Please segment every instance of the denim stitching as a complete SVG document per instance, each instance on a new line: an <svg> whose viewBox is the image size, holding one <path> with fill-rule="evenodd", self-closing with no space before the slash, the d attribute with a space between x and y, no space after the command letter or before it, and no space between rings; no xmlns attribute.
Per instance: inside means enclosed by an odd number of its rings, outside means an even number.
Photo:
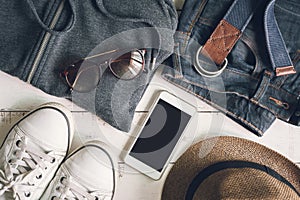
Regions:
<svg viewBox="0 0 300 200"><path fill-rule="evenodd" d="M270 83L269 86L276 89L276 90L280 90L278 91L283 92L287 95L291 97L297 97L297 95L292 94L285 90L281 88L275 86L274 84ZM253 79L258 81L260 79L253 77L252 77L246 74L239 72L238 72L234 70L232 69L234 68L229 69L231 68L226 68L228 69L224 69L234 73L238 74L245 77Z"/></svg>
<svg viewBox="0 0 300 200"><path fill-rule="evenodd" d="M206 25L212 27L213 27L215 23L213 23L213 21L207 18L203 17L199 17L199 23L202 25Z"/></svg>
<svg viewBox="0 0 300 200"><path fill-rule="evenodd" d="M248 74L247 74L234 70L234 68L227 68L224 70L228 70L229 71L237 74L243 76L254 80L259 81L259 78L253 77Z"/></svg>
<svg viewBox="0 0 300 200"><path fill-rule="evenodd" d="M267 107L267 106L262 104L256 100L252 98L250 99L246 96L242 95L238 93L232 92L226 92L224 93L235 94L238 96L242 97L259 106L267 110L277 117L282 119L286 120L289 118L282 116L284 115L277 114L279 113L271 108ZM190 93L195 94L197 96L201 97L201 99L203 99L205 98L194 93L191 90L187 89L180 85L176 83L174 83L166 77L168 77L172 78L177 79L168 74L164 74L163 78L169 82L174 84L187 91ZM203 88L207 90L209 90L208 88L206 86L191 82L191 81L184 79L179 79L182 81L186 83L193 84L191 85L197 86ZM213 90L211 90L210 91L216 92L221 93L221 92ZM211 103L214 105L217 105L213 103ZM228 112L230 112L229 110ZM247 120L246 122L248 122ZM219 106L218 107L219 109Z"/></svg>
<svg viewBox="0 0 300 200"><path fill-rule="evenodd" d="M283 12L287 12L293 15L296 15L297 17L298 13L292 12L292 11L282 7L283 6L280 6L276 4L275 3L275 7L277 7L277 8L282 10ZM298 6L298 4L294 4L297 6ZM291 1L290 3L292 3Z"/></svg>
<svg viewBox="0 0 300 200"><path fill-rule="evenodd" d="M296 98L299 96L290 93L287 91L281 88L279 88L275 86L271 83L270 82L268 86L273 88L277 90L279 91L277 92L282 92L291 97L292 98ZM224 69L234 73L241 75L254 80L259 81L260 79L253 77L250 76L246 74L235 71L231 69L227 68L228 69ZM190 81L188 82L194 85L198 85L197 86L206 88L207 89L205 86L201 85L199 85L199 84L192 81Z"/></svg>
<svg viewBox="0 0 300 200"><path fill-rule="evenodd" d="M281 88L277 88L277 87L271 84L269 86L278 90L285 93L287 95L291 97L297 97L297 95L292 94L285 90Z"/></svg>
<svg viewBox="0 0 300 200"><path fill-rule="evenodd" d="M228 21L222 20L220 24L220 28L222 32L222 35L219 37L212 37L207 41L211 41L211 44L218 49L224 52L225 52L232 48L236 43L236 42L239 38L239 36L240 34L233 33L231 34L225 35L225 31L224 24L227 24L229 26L233 26L227 22ZM230 45L226 45L226 41L225 38L234 38L234 40ZM225 48L222 48L219 46L215 44L216 39L218 42L220 39L222 43L223 41L224 47ZM235 32L236 31L240 33L240 31L239 30L235 28Z"/></svg>
<svg viewBox="0 0 300 200"><path fill-rule="evenodd" d="M263 134L263 132L258 128L254 125L248 121L227 110L226 110L210 101L209 101L201 96L192 92L191 90L187 89L180 85L176 83L175 83L168 79L163 76L164 79L170 83L173 83L171 84L175 85L180 88L187 92L196 96L207 103L212 105L216 107L224 113L227 113L231 115L235 118L240 120L247 125L252 128L256 131L262 136Z"/></svg>
<svg viewBox="0 0 300 200"><path fill-rule="evenodd" d="M236 92L222 92L214 90L209 89L211 90L209 91L211 91L219 93L230 94L234 94L245 99L250 101L255 104L260 106L268 110L274 114L277 113L277 112L270 108L269 108L262 104L257 101L259 100L252 98L250 98L244 95L240 94ZM182 81L186 83L188 83L192 85L200 87L204 89L209 90L206 86L195 83L192 82L186 79L182 79L184 78L180 79ZM165 77L167 78L167 77L171 78L176 79L176 78L168 74L164 74ZM283 116L282 118L284 118Z"/></svg>
<svg viewBox="0 0 300 200"><path fill-rule="evenodd" d="M259 92L256 97L256 95L254 95L253 99L257 101L259 100L262 94L265 90L265 86L264 85L267 85L265 84L266 80L264 78L263 80L259 87L258 88ZM262 86L264 87L262 88L261 89Z"/></svg>
<svg viewBox="0 0 300 200"><path fill-rule="evenodd" d="M287 95L293 98L297 98L299 96L290 93L286 91L281 88L278 88L270 83L269 84L268 86L274 88L276 90L278 90L278 92L282 92L286 94L284 95ZM245 74L234 71L229 69L224 69L235 73L236 73L240 75L242 75L246 77L251 78L258 81L259 79L252 77L248 76ZM189 81L188 79L188 83L207 89L207 87L205 86L192 81ZM243 95L238 95L241 96L245 96ZM232 93L234 92L230 92L228 93Z"/></svg>
<svg viewBox="0 0 300 200"><path fill-rule="evenodd" d="M190 38L190 34L188 32L178 31L180 33L176 35L176 37L179 41L180 40L179 43L181 42L180 41L185 41L189 39L187 38ZM183 42L181 43L183 44L179 45L179 50L181 54L184 54L184 50L187 44L186 44Z"/></svg>
<svg viewBox="0 0 300 200"><path fill-rule="evenodd" d="M261 97L263 93L264 92L265 92L268 85L268 78L270 81L270 78L266 76L269 76L265 74L264 73L262 83L260 84L258 88L259 92L257 96L256 93L253 98L254 99L258 101Z"/></svg>
<svg viewBox="0 0 300 200"><path fill-rule="evenodd" d="M197 20L199 19L200 15L204 9L205 6L208 0L203 0L199 7L197 11L196 17L194 18L192 22L189 26L188 33L192 33L191 32Z"/></svg>
<svg viewBox="0 0 300 200"><path fill-rule="evenodd" d="M286 120L288 120L288 118L287 118L282 115L278 114L278 112L274 110L273 109L266 106L257 101L250 99L251 102L257 105L258 105L263 108L269 111L278 118Z"/></svg>
<svg viewBox="0 0 300 200"><path fill-rule="evenodd" d="M223 93L228 94L234 94L240 97L244 98L257 105L258 105L263 108L267 110L273 114L278 118L285 119L285 120L289 119L287 118L282 115L278 114L279 113L271 108L267 107L267 106L262 104L256 100L252 98L251 99L244 95L242 95L236 92L224 92ZM186 83L192 84L192 85L200 87L204 89L209 90L206 86L194 83L186 79L180 79L180 81L182 81ZM169 77L175 79L177 79L168 74L164 74L165 78L163 79L165 79L172 83L171 81L166 78ZM222 93L221 91L211 90L209 91L215 92ZM191 92L189 93L193 93L192 91L188 90L186 90ZM173 83L177 85L179 84ZM185 88L182 86L181 86L181 87Z"/></svg>
<svg viewBox="0 0 300 200"><path fill-rule="evenodd" d="M165 76L164 79L173 84L190 93L197 96L198 97L202 100L204 100L204 101L217 107L225 113L229 113L236 117L237 118L238 118L245 123L253 128L257 131L259 131L262 136L262 131L259 130L261 129L255 128L257 127L246 120L242 118L239 117L233 113L232 113L229 111L222 108L210 101L209 101L201 96L194 93L190 90L185 88L179 84L175 83L170 80L168 80ZM171 78L175 78L170 76L169 76ZM204 89L206 89L205 87Z"/></svg>
<svg viewBox="0 0 300 200"><path fill-rule="evenodd" d="M176 32L184 35L185 36L190 34L187 32L181 31L177 31Z"/></svg>
<svg viewBox="0 0 300 200"><path fill-rule="evenodd" d="M196 22L199 18L201 13L203 12L205 6L208 1L209 0L203 0L200 5L197 11L197 13L191 24L190 23L189 28L187 32L189 36L190 36ZM184 50L186 48L189 38L190 37L186 37L183 43Z"/></svg>
<svg viewBox="0 0 300 200"><path fill-rule="evenodd" d="M277 79L279 79L278 83L275 85L273 85L279 88L282 87L282 86L289 76L290 75L285 75L283 76L277 77Z"/></svg>
<svg viewBox="0 0 300 200"><path fill-rule="evenodd" d="M204 89L209 90L213 92L224 94L234 94L240 97L242 97L248 100L249 100L251 99L247 96L241 94L237 92L231 91L225 91L223 92L218 90L214 90L210 89L205 86L203 86L199 84L194 83L186 79L183 79L183 81L192 85L200 87ZM169 76L170 78L174 78L175 77Z"/></svg>
<svg viewBox="0 0 300 200"><path fill-rule="evenodd" d="M182 54L185 50L187 46L188 42L190 38L190 34L187 34L187 36L183 38L183 42L181 46L183 47L181 49L180 47L180 52L182 52Z"/></svg>
<svg viewBox="0 0 300 200"><path fill-rule="evenodd" d="M183 77L183 78L180 79L180 80L195 86L208 90L219 93L226 94L234 94L240 97L242 97L249 100L249 97L248 97L237 92L230 91L228 92L224 91L224 92L216 90L209 89L204 85L199 84L188 80ZM176 77L172 77L174 76L168 74L164 74L163 76L171 78L176 79Z"/></svg>
<svg viewBox="0 0 300 200"><path fill-rule="evenodd" d="M277 84L272 84L272 87L278 89L276 90L281 90L280 86ZM275 79L272 80L275 81ZM279 78L281 77L276 77ZM286 76L285 74L284 76Z"/></svg>

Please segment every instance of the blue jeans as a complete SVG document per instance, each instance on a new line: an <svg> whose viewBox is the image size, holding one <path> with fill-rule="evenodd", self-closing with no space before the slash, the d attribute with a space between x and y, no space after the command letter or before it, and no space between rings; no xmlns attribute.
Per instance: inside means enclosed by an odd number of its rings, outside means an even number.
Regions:
<svg viewBox="0 0 300 200"><path fill-rule="evenodd" d="M298 126L300 125L300 108L299 104L300 88L300 80L299 76L300 66L300 40L299 36L300 28L300 4L298 0L282 1L277 1L275 5L275 13L276 19L294 66L297 73L283 76L275 76L267 50L266 42L263 24L264 12L266 5L262 5L258 8L243 34L227 57L228 61L228 65L224 71L218 77L208 78L201 76L195 69L193 65L195 54L199 45L203 45L210 36L219 22L226 13L233 0L224 1L212 0L186 0L180 17L175 40L175 48L171 63L172 68L166 67L163 73L163 77L167 80L191 93L225 113L228 116L251 131L260 136L269 128L276 118Z"/></svg>

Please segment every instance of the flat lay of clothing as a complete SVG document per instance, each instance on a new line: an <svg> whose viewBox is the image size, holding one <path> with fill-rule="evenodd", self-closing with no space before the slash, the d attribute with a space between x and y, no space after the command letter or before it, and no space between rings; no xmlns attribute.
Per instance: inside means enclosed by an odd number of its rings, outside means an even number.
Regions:
<svg viewBox="0 0 300 200"><path fill-rule="evenodd" d="M116 2L101 0L91 0L84 3L74 0L39 1L31 0L3 2L0 14L0 24L3 29L0 33L0 69L29 83L52 95L68 98L89 111L94 113L113 126L123 131L130 131L134 111L157 66L161 63L174 51L173 55L163 75L165 79L190 92L217 108L248 129L261 136L277 118L298 126L300 122L299 89L299 60L300 56L299 43L299 5L293 0L288 2L279 0L256 2L247 1L243 6L240 1L186 0L179 19L172 1L168 0L127 1ZM82 83L87 82L94 82L95 88L79 93L67 77L64 81L59 73L80 59L97 55L116 50L127 52L136 49L145 49L142 69L130 80L124 80L114 76L116 71L103 67L101 74L97 68L88 75L98 73L97 78L83 79ZM213 73L200 67L209 64L202 54L205 50L221 69ZM95 58L97 63L104 63L111 60L111 54ZM219 41L227 49L225 54L214 45L214 41ZM218 40L218 34L225 35L222 39ZM73 81L79 81L76 76ZM173 39L175 33L175 45Z"/></svg>
<svg viewBox="0 0 300 200"><path fill-rule="evenodd" d="M2 143L0 147L0 200L63 200L164 199L300 199L300 156L299 152L300 96L300 0L181 0L182 7L174 0L0 0L0 72L1 77L0 126ZM40 101L47 101L33 108Z"/></svg>

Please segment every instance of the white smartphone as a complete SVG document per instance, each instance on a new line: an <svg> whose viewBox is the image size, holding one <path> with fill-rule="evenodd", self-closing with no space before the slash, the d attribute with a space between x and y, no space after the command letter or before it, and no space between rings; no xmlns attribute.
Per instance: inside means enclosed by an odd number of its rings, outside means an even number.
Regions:
<svg viewBox="0 0 300 200"><path fill-rule="evenodd" d="M135 140L126 155L124 161L129 165L150 177L157 180L161 177L175 150L180 140L185 133L186 128L188 127L193 116L196 112L196 108L173 95L167 92L163 91L158 96L151 107L148 116L144 122Z"/></svg>

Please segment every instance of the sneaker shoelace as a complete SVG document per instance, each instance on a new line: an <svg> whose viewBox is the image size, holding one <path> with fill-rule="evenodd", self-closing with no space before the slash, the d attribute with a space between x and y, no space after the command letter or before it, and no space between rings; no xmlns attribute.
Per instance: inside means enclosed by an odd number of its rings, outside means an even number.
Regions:
<svg viewBox="0 0 300 200"><path fill-rule="evenodd" d="M33 179L41 179L46 169L47 171L47 166L45 162L46 161L50 163L55 163L55 158L51 156L51 152L45 153L40 150L33 149L33 148L27 145L27 138L22 138L21 140L17 140L16 144L16 149L13 153L15 157L8 161L8 164L4 164L4 171L0 169L0 196L6 192L12 192L14 198L18 197L21 200L23 195L17 195L24 191L25 197L29 197L31 194L30 192L34 191L38 187ZM26 181L23 180L26 179Z"/></svg>
<svg viewBox="0 0 300 200"><path fill-rule="evenodd" d="M101 200L105 199L106 195L104 192L96 191L88 191L84 189L85 188L79 186L77 182L70 177L66 176L62 176L64 177L61 177L60 182L61 185L56 188L57 192L59 193L59 197L57 196L52 197L51 200Z"/></svg>

